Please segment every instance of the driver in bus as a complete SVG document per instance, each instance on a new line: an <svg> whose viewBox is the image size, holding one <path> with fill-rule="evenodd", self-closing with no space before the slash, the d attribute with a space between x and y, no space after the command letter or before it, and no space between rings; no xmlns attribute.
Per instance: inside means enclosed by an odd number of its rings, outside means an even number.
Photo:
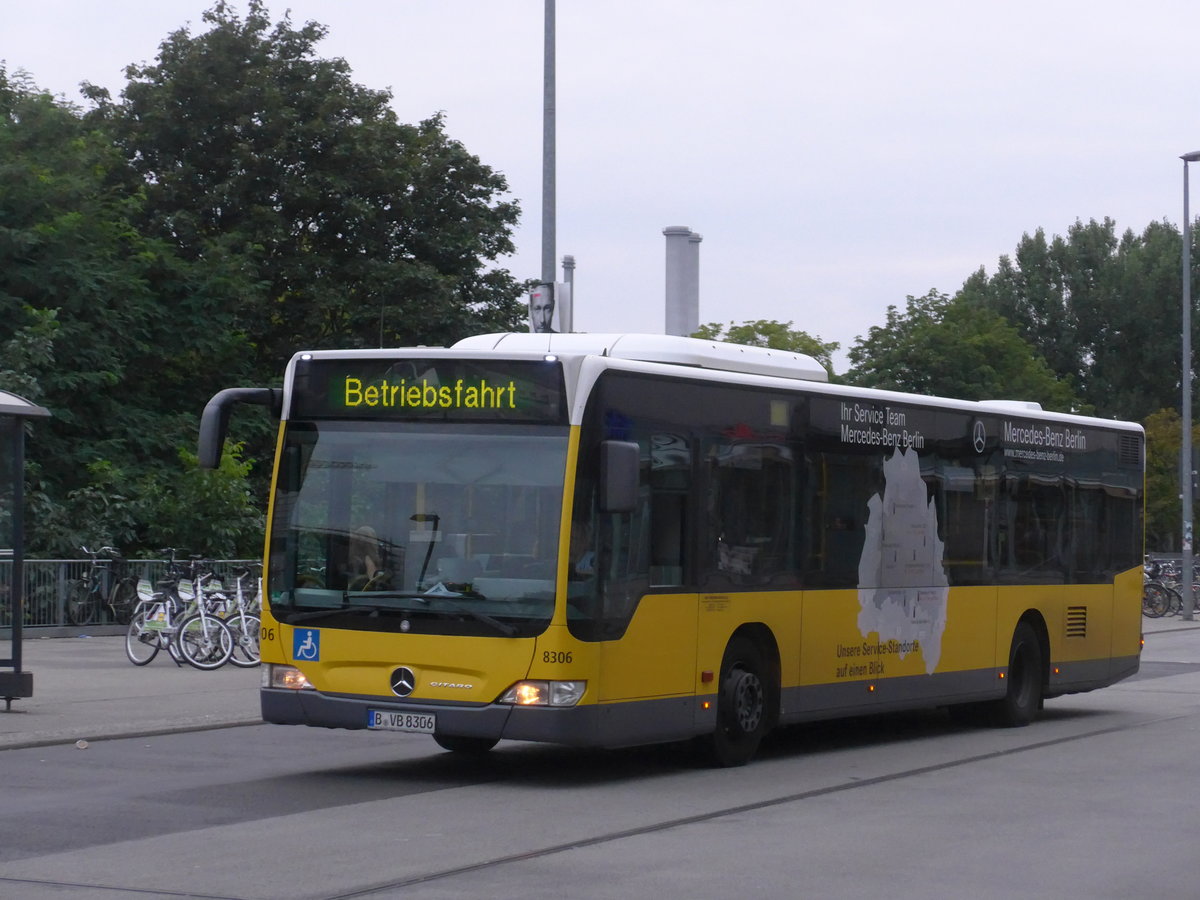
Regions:
<svg viewBox="0 0 1200 900"><path fill-rule="evenodd" d="M383 580L384 574L381 564L381 557L377 535L373 528L364 525L354 530L350 535L348 561L349 581L348 590L363 590L375 587Z"/></svg>

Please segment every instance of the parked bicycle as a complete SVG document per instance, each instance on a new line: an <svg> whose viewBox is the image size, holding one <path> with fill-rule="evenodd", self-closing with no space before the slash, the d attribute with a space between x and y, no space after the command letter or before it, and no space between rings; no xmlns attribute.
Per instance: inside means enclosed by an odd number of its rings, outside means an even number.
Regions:
<svg viewBox="0 0 1200 900"><path fill-rule="evenodd" d="M76 625L87 625L99 619L105 607L109 610L113 620L121 624L128 624L137 600L136 579L128 575L121 575L116 571L121 559L118 549L106 546L93 551L84 546L82 551L92 559L82 579L74 579L68 582L66 596L66 614L69 622Z"/></svg>
<svg viewBox="0 0 1200 900"><path fill-rule="evenodd" d="M1152 560L1148 558L1144 564L1143 615L1149 618L1156 618L1168 615L1177 615L1182 612L1183 598L1179 562L1172 560ZM1193 599L1193 609L1200 609L1200 579L1194 579L1192 587Z"/></svg>
<svg viewBox="0 0 1200 900"><path fill-rule="evenodd" d="M188 599L192 599L198 612L221 618L233 637L232 653L227 660L235 666L252 667L260 664L259 644L261 599L260 567L241 566L234 569L232 589L227 588L228 579L216 574L212 562L193 557L190 566L190 578L181 582L180 592Z"/></svg>
<svg viewBox="0 0 1200 900"><path fill-rule="evenodd" d="M230 661L234 666L253 667L260 664L259 640L261 625L260 613L261 605L261 579L256 568L238 567L233 572L235 583L232 597L225 598L222 612L224 619L234 638L234 646Z"/></svg>
<svg viewBox="0 0 1200 900"><path fill-rule="evenodd" d="M166 648L178 664L181 660L198 669L209 670L218 668L226 663L232 655L234 640L231 631L205 600L202 586L197 578L184 578L185 572L175 559L175 550L167 547L164 553L169 553L168 574L151 589L148 581L138 583L139 602L130 623L126 638L126 653L131 662L142 667L152 661L161 649ZM192 559L191 573L198 573L198 559Z"/></svg>

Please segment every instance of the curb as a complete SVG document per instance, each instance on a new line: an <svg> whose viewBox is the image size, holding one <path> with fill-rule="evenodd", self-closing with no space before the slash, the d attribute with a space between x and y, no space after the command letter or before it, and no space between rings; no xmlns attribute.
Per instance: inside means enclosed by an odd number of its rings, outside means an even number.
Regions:
<svg viewBox="0 0 1200 900"><path fill-rule="evenodd" d="M95 742L139 738L171 734L235 728L263 724L261 717L233 720L194 722L124 731L96 732L83 733L84 729L73 732L61 732L50 736L44 735L26 740L7 742L0 735L0 751L67 745L83 741L87 744Z"/></svg>

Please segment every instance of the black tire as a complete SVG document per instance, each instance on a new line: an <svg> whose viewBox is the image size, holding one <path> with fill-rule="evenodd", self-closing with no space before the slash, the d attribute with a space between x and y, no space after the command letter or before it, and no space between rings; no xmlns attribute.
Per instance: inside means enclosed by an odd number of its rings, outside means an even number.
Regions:
<svg viewBox="0 0 1200 900"><path fill-rule="evenodd" d="M1182 608L1182 597L1178 590L1171 588L1164 588L1167 590L1169 599L1166 615L1176 615L1180 613Z"/></svg>
<svg viewBox="0 0 1200 900"><path fill-rule="evenodd" d="M145 666L155 658L161 646L160 631L147 626L147 614L145 608L140 608L131 618L126 636L125 647L128 659L136 666Z"/></svg>
<svg viewBox="0 0 1200 900"><path fill-rule="evenodd" d="M116 582L110 594L109 605L116 622L120 624L129 624L134 608L138 601L138 597L136 580L132 578L123 578Z"/></svg>
<svg viewBox="0 0 1200 900"><path fill-rule="evenodd" d="M1042 707L1044 666L1041 644L1033 627L1027 622L1022 622L1017 625L1011 645L1005 696L988 707L992 724L1001 727L1023 727L1033 721Z"/></svg>
<svg viewBox="0 0 1200 900"><path fill-rule="evenodd" d="M222 620L214 616L203 616L196 614L185 619L180 625L176 635L176 644L184 661L196 668L204 670L214 670L228 662L233 651L233 639L229 629Z"/></svg>
<svg viewBox="0 0 1200 900"><path fill-rule="evenodd" d="M1150 618L1156 618L1164 616L1171 607L1171 596L1167 589L1162 585L1155 582L1148 582L1144 585L1143 604L1143 614Z"/></svg>
<svg viewBox="0 0 1200 900"><path fill-rule="evenodd" d="M177 638L177 630L173 625L168 639L163 642L170 656L177 666L181 667L185 665L185 661L181 652ZM164 595L164 601L168 610L168 617L172 623L182 622L184 618L184 603L175 596Z"/></svg>
<svg viewBox="0 0 1200 900"><path fill-rule="evenodd" d="M257 666L261 664L259 645L261 622L258 616L247 614L235 614L224 620L229 629L234 642L229 662L235 666L249 668Z"/></svg>
<svg viewBox="0 0 1200 900"><path fill-rule="evenodd" d="M91 593L86 582L82 580L76 579L67 583L66 602L66 615L69 622L76 625L86 625L92 623L95 616L95 610Z"/></svg>
<svg viewBox="0 0 1200 900"><path fill-rule="evenodd" d="M498 743L498 739L475 737L449 736L435 733L433 737L436 743L444 749L458 754L479 756L487 753Z"/></svg>
<svg viewBox="0 0 1200 900"><path fill-rule="evenodd" d="M713 763L723 767L742 766L753 757L770 726L770 697L774 696L767 669L758 646L746 636L735 636L727 646L722 663L717 702L717 725L709 740Z"/></svg>

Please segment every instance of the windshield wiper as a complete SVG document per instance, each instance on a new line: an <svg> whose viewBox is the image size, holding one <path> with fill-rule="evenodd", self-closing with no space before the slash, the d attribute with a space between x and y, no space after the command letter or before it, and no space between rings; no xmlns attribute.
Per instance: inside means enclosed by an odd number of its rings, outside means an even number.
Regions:
<svg viewBox="0 0 1200 900"><path fill-rule="evenodd" d="M378 615L380 607L355 605L357 606L343 606L296 613L290 615L286 613L278 618L287 624L295 624L300 622L311 621L343 614L371 614Z"/></svg>
<svg viewBox="0 0 1200 900"><path fill-rule="evenodd" d="M465 597L471 599L486 599L483 595L473 591L454 594L447 593L385 591L381 592L373 592L372 596L383 599L406 599L415 600L428 607L432 601L437 600L454 611L468 616L488 625L509 638L517 633L516 628L487 614L454 601L454 597Z"/></svg>

